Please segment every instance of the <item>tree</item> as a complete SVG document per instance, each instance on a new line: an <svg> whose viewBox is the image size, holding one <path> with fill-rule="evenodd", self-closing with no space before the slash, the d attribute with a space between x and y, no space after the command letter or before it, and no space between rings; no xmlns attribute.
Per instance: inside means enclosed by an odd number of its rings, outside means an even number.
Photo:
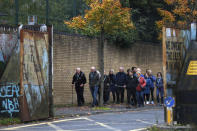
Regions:
<svg viewBox="0 0 197 131"><path fill-rule="evenodd" d="M139 40L151 42L158 42L157 38L158 36L157 26L156 26L155 22L161 19L161 17L158 12L157 9L158 8L163 8L165 5L164 1L160 0L120 0L123 6L132 8L132 19L137 31L139 38Z"/></svg>
<svg viewBox="0 0 197 131"><path fill-rule="evenodd" d="M74 29L78 32L82 32L85 34L99 35L99 46L98 50L99 56L99 70L101 74L101 85L100 92L101 92L99 105L102 106L103 104L103 92L104 84L103 80L104 76L104 43L105 35L115 33L119 31L123 31L126 32L134 28L131 18L130 8L123 8L119 0L103 0L102 3L98 0L88 0L85 2L89 5L89 10L86 10L84 16L79 16L75 17L70 21L65 21L65 25L66 23L70 28Z"/></svg>
<svg viewBox="0 0 197 131"><path fill-rule="evenodd" d="M161 30L162 27L166 25L171 27L180 28L188 28L188 27L192 21L193 22L197 17L197 1L195 0L164 0L165 2L168 6L168 8L158 8L158 11L162 17L162 19L156 22L158 28ZM161 38L161 32L160 34L160 40Z"/></svg>

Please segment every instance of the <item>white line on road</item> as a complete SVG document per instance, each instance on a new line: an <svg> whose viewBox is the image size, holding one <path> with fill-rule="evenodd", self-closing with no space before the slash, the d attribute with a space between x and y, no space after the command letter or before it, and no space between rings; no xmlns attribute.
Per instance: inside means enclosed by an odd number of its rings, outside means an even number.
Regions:
<svg viewBox="0 0 197 131"><path fill-rule="evenodd" d="M149 122L138 119L135 121L140 122L146 124L156 125L156 124Z"/></svg>
<svg viewBox="0 0 197 131"><path fill-rule="evenodd" d="M135 129L129 131L142 131L148 129L146 128L138 128L140 129Z"/></svg>
<svg viewBox="0 0 197 131"><path fill-rule="evenodd" d="M57 131L73 131L71 130L65 130L51 123L48 123L49 126L53 128Z"/></svg>
<svg viewBox="0 0 197 131"><path fill-rule="evenodd" d="M106 128L110 130L116 131L120 131L122 130L118 129L112 127L100 122L97 122L93 120L88 118L83 118L85 119L92 122L95 122L95 124L99 125Z"/></svg>
<svg viewBox="0 0 197 131"><path fill-rule="evenodd" d="M81 117L81 118L67 119L60 120L49 122L43 122L35 124L31 124L20 126L5 128L0 128L0 130L14 130L27 127L31 127L36 126L43 125L51 123L56 123L70 121L83 119L85 119Z"/></svg>

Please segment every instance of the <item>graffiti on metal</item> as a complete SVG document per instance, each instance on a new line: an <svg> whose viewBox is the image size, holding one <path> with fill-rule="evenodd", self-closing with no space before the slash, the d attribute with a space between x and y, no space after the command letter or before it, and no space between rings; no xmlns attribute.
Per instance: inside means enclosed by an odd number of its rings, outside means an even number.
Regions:
<svg viewBox="0 0 197 131"><path fill-rule="evenodd" d="M29 114L30 119L32 120L36 119L47 118L49 114L48 109L48 87L49 89L48 82L48 68L48 38L48 34L46 33L39 33L31 31L24 30L23 35L23 43L24 49L23 58L24 56L23 65L23 82L24 92L27 103Z"/></svg>
<svg viewBox="0 0 197 131"><path fill-rule="evenodd" d="M12 33L8 34L0 34L0 79L1 77L2 76L4 71L5 71L6 66L10 59L16 46L17 46L17 34L15 33Z"/></svg>
<svg viewBox="0 0 197 131"><path fill-rule="evenodd" d="M5 117L14 117L19 115L19 103L18 98L20 94L19 93L20 88L19 87L19 45L17 37L17 28L16 28L1 27L0 38L0 116Z"/></svg>
<svg viewBox="0 0 197 131"><path fill-rule="evenodd" d="M4 85L0 85L0 115L4 117L10 117L17 116L19 112L19 103L18 99L19 95L19 86L14 84L6 84Z"/></svg>
<svg viewBox="0 0 197 131"><path fill-rule="evenodd" d="M176 78L177 80L178 73L182 66L183 60L185 57L186 50L188 47L191 40L190 39L190 31L188 30L183 30L170 28L166 28L166 42L165 40L166 48L166 76L167 84L172 84L173 86L176 82Z"/></svg>

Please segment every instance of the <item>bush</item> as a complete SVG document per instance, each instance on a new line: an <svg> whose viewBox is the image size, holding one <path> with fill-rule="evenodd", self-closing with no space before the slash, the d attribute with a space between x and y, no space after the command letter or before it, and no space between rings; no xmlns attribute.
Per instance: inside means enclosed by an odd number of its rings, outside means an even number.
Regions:
<svg viewBox="0 0 197 131"><path fill-rule="evenodd" d="M0 125L10 125L22 123L21 122L19 118L2 118L4 119L0 119Z"/></svg>

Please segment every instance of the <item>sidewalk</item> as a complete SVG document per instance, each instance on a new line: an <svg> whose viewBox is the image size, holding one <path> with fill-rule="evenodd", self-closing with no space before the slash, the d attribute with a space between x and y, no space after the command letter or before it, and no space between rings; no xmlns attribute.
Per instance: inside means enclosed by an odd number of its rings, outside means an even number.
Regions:
<svg viewBox="0 0 197 131"><path fill-rule="evenodd" d="M133 108L127 108L126 104L112 104L102 107L95 107L93 108L89 106L75 107L77 106L73 107L56 107L54 113L56 118L57 117L69 117L80 116L93 115L101 113L106 113L117 112L121 112L138 111L144 110L157 109L163 109L163 107L161 106L150 105L146 105L143 107L137 108L131 107Z"/></svg>

